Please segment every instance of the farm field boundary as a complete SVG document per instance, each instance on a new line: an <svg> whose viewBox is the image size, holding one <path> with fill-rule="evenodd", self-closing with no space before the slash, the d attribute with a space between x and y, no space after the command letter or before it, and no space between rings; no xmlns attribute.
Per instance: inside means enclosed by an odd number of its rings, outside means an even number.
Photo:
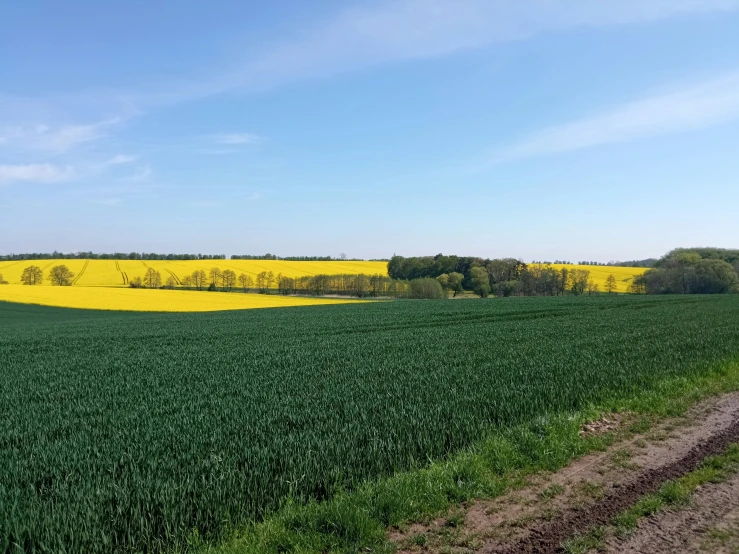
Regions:
<svg viewBox="0 0 739 554"><path fill-rule="evenodd" d="M526 485L530 478L559 470L580 457L607 449L617 438L616 432L584 437L580 431L587 423L622 413L631 416L640 432L645 433L662 422L681 416L694 406L713 396L739 391L739 360L717 364L715 371L695 379L666 380L655 390L590 406L584 410L550 418L536 426L536 444L532 450L532 426L527 424L489 435L486 439L446 460L440 460L421 470L401 474L368 484L356 491L341 493L329 502L303 504L291 501L259 523L233 531L232 537L218 545L202 543L195 551L206 554L273 554L284 551L307 552L335 551L348 553L363 550L388 553L403 552L436 552L425 540L417 542L432 520L437 527L459 527L465 519L454 506L468 507L471 501L493 499ZM649 485L635 484L628 499L638 499L640 490L652 490L665 479L673 478L696 467L704 456L718 453L739 437L739 423L735 423L668 467L652 471L647 478ZM561 552L561 539L570 535L559 531L560 522L537 530L531 535L500 549L482 548L483 552ZM566 530L585 529L590 521L583 517L573 520ZM615 508L602 517L620 513ZM618 506L630 506L629 501Z"/></svg>
<svg viewBox="0 0 739 554"><path fill-rule="evenodd" d="M472 302L401 302L202 314L108 314L96 317L82 311L78 319L64 311L0 304L0 349L7 376L0 385L0 404L6 425L0 440L12 448L0 449L1 494L13 494L14 502L0 501L1 519L16 536L50 546L74 537L76 549L92 552L157 551L199 548L234 552L343 551L384 548L386 528L431 516L467 499L497 495L527 471L555 469L603 443L604 438L580 438L580 424L612 411L665 412L737 381L739 297L588 297L582 298L519 298ZM65 517L47 517L46 504L52 500ZM68 526L93 532L69 534Z"/></svg>

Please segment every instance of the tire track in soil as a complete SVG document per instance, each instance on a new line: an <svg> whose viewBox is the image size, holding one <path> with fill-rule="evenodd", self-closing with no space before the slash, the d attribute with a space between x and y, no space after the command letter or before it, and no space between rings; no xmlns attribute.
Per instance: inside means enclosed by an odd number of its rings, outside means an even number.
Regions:
<svg viewBox="0 0 739 554"><path fill-rule="evenodd" d="M615 484L616 490L587 508L573 510L556 519L536 528L528 535L503 548L482 549L481 552L501 554L553 554L563 552L560 545L565 540L594 526L609 524L613 517L633 505L644 496L657 491L664 482L677 478L698 468L705 458L722 453L732 443L739 442L739 420L735 420L729 427L696 445L682 458L665 466L645 471L633 482L622 485Z"/></svg>

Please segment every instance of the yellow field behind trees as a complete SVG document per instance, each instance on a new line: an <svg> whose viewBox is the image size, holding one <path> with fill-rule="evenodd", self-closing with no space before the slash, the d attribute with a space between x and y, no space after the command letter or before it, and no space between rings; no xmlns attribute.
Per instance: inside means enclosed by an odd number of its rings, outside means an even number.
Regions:
<svg viewBox="0 0 739 554"><path fill-rule="evenodd" d="M345 299L326 299L273 295L212 293L182 290L165 290L135 289L120 287L87 287L3 285L0 289L0 301L70 308L123 311L172 312L202 312L264 308L310 306L348 303L365 301Z"/></svg>
<svg viewBox="0 0 739 554"><path fill-rule="evenodd" d="M585 270L590 272L590 277L599 288L601 293L605 291L606 280L611 273L615 277L617 286L616 292L621 293L626 293L630 292L629 288L634 278L642 274L648 269L644 268L608 266L577 265L563 264L549 264L555 269L560 270L563 268Z"/></svg>
<svg viewBox="0 0 739 554"><path fill-rule="evenodd" d="M238 275L243 273L254 278L262 271L272 271L275 276L279 274L288 277L299 277L323 274L331 275L348 274L387 275L387 262L347 261L317 261L313 262L274 260L190 260L174 261L152 260L31 260L0 262L0 274L11 284L20 284L21 274L24 268L34 264L44 271L44 286L50 285L46 279L49 269L56 265L66 265L75 275L73 285L86 286L124 286L131 280L143 276L150 267L161 273L163 283L171 276L178 285L183 278L198 270L204 270L207 274L211 268L217 267L222 270L231 269Z"/></svg>

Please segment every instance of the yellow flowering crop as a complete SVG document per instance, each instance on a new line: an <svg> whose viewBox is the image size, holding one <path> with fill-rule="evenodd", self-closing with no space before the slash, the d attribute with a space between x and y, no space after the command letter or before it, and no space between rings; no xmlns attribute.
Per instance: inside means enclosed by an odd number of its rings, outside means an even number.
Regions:
<svg viewBox="0 0 739 554"><path fill-rule="evenodd" d="M340 299L325 299L270 295L197 291L136 289L120 287L89 287L75 286L67 287L45 286L1 285L0 290L0 300L21 303L73 308L112 310L170 312L199 312L246 309L338 304L359 301Z"/></svg>
<svg viewBox="0 0 739 554"><path fill-rule="evenodd" d="M646 268L607 266L575 265L563 264L551 264L552 267L558 270L563 268L585 270L590 272L590 278L598 285L601 292L605 291L606 280L611 273L615 277L617 286L616 292L623 293L629 292L629 288L635 276L642 275L646 270Z"/></svg>
<svg viewBox="0 0 739 554"><path fill-rule="evenodd" d="M262 271L272 271L275 277L280 273L286 277L298 277L325 274L329 275L350 274L387 275L387 262L345 261L318 261L314 262L271 260L188 260L180 261L142 260L27 260L11 262L0 262L0 273L10 284L19 284L23 269L31 265L35 265L43 269L45 279L52 266L64 264L76 275L74 285L89 286L122 286L137 277L143 277L149 267L159 271L164 283L171 276L178 285L184 277L190 275L197 270L204 270L207 275L211 268L230 269L238 275L243 273L254 278ZM48 286L48 280L43 283Z"/></svg>

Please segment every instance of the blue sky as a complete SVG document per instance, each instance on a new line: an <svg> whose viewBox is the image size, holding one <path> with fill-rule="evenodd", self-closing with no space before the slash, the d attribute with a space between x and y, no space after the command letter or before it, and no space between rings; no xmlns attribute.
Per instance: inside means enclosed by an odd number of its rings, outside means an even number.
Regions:
<svg viewBox="0 0 739 554"><path fill-rule="evenodd" d="M31 0L5 3L0 21L0 253L61 250L347 255L368 258L439 253L603 261L657 256L676 246L739 246L739 0L437 0L189 2Z"/></svg>

